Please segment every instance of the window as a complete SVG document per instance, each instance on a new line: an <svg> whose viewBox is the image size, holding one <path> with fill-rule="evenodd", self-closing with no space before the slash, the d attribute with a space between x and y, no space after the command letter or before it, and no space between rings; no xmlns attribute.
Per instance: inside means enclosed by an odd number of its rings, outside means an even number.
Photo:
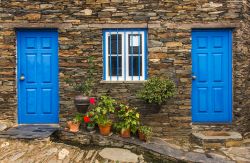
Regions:
<svg viewBox="0 0 250 163"><path fill-rule="evenodd" d="M147 79L147 33L145 29L112 29L108 30L103 30L103 53L104 67L103 71L104 71L103 79L107 81L139 81Z"/></svg>

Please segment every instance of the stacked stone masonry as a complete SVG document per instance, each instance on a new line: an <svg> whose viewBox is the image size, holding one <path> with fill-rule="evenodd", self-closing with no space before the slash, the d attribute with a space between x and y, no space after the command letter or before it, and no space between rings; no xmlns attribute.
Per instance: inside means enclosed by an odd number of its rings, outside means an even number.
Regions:
<svg viewBox="0 0 250 163"><path fill-rule="evenodd" d="M50 0L36 1L28 0L24 1L14 0L0 0L0 120L9 120L16 124L17 120L17 96L16 73L16 28L58 28L59 34L59 65L60 93L60 119L62 123L75 114L76 110L73 103L74 89L64 82L66 78L75 78L79 80L86 74L87 68L85 56L92 55L96 57L97 72L95 75L96 80L95 95L108 94L118 99L124 99L131 104L140 108L146 107L144 103L135 97L135 90L140 89L143 83L108 83L102 82L102 28L148 28L148 73L149 77L155 76L166 76L171 78L176 82L178 90L176 97L164 105L160 113L142 116L145 123L152 126L157 136L187 136L191 131L191 70L192 66L191 59L191 32L192 28L234 28L233 33L233 121L232 125L227 125L225 128L237 130L241 132L250 132L250 114L250 69L249 65L250 59L250 0L200 0L198 1L190 0L79 0L70 1L64 0Z"/></svg>

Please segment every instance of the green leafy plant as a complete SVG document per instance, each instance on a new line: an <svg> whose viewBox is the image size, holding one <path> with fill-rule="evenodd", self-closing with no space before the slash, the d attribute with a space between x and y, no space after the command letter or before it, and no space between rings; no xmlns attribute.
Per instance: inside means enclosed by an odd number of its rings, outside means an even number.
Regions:
<svg viewBox="0 0 250 163"><path fill-rule="evenodd" d="M80 82L75 80L71 78L64 79L66 80L64 81L75 89L75 91L82 93L84 95L89 96L91 93L94 86L94 79L95 65L94 61L95 57L93 56L88 56L86 60L87 60L87 67L88 67L86 75L84 77Z"/></svg>
<svg viewBox="0 0 250 163"><path fill-rule="evenodd" d="M81 123L83 119L81 114L75 114L77 115L73 118L73 122L74 124Z"/></svg>
<svg viewBox="0 0 250 163"><path fill-rule="evenodd" d="M92 108L90 112L88 113L93 115L93 120L99 125L108 125L112 124L112 122L110 118L110 114L113 113L114 113L115 109L116 101L110 97L108 96L101 96L101 97L95 108Z"/></svg>
<svg viewBox="0 0 250 163"><path fill-rule="evenodd" d="M140 115L138 112L136 112L137 109L136 108L132 108L127 105L121 104L120 103L119 108L118 106L116 114L118 119L118 122L115 123L114 126L117 130L128 129L130 129L132 133L134 133L136 132L139 125L139 121Z"/></svg>
<svg viewBox="0 0 250 163"><path fill-rule="evenodd" d="M138 97L144 100L149 103L152 103L160 105L165 102L170 98L174 96L176 92L176 87L173 81L170 80L165 78L160 78L154 77L150 79L144 84L144 88L137 93L137 97Z"/></svg>
<svg viewBox="0 0 250 163"><path fill-rule="evenodd" d="M150 139L152 136L152 128L148 126L140 126L138 130L139 130L139 132L143 134L146 138L146 139Z"/></svg>

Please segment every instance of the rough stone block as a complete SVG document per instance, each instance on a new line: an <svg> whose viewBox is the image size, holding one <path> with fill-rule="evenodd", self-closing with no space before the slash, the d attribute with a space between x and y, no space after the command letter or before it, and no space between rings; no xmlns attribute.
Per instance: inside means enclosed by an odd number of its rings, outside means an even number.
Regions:
<svg viewBox="0 0 250 163"><path fill-rule="evenodd" d="M30 13L32 14L28 14L25 16L27 19L28 20L34 20L32 21L39 20L41 18L41 14L39 13Z"/></svg>

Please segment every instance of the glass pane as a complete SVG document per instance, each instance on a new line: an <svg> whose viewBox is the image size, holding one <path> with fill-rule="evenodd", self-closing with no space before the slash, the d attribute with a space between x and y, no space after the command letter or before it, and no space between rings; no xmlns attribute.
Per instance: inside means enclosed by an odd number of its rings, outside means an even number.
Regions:
<svg viewBox="0 0 250 163"><path fill-rule="evenodd" d="M141 57L135 56L129 56L129 76L138 76L142 76L142 57L140 56ZM140 74L139 72L140 70ZM133 71L133 75L132 74Z"/></svg>
<svg viewBox="0 0 250 163"><path fill-rule="evenodd" d="M129 34L128 37L129 37L128 44L128 48L129 54L142 54L142 39L141 34Z"/></svg>
<svg viewBox="0 0 250 163"><path fill-rule="evenodd" d="M122 54L122 35L120 34L111 34L111 54L118 54ZM108 54L110 54L110 36L108 36ZM118 45L117 43L118 40ZM117 52L118 50L118 53Z"/></svg>
<svg viewBox="0 0 250 163"><path fill-rule="evenodd" d="M110 55L108 58L109 62L108 60L109 65L108 68L109 72L109 76L118 76L122 76L122 57L120 56L116 57L118 56L111 56L111 60L110 57ZM112 70L110 73L110 59L111 61L111 67L112 65L111 70ZM118 66L117 64L118 62ZM118 72L118 75L117 74Z"/></svg>

